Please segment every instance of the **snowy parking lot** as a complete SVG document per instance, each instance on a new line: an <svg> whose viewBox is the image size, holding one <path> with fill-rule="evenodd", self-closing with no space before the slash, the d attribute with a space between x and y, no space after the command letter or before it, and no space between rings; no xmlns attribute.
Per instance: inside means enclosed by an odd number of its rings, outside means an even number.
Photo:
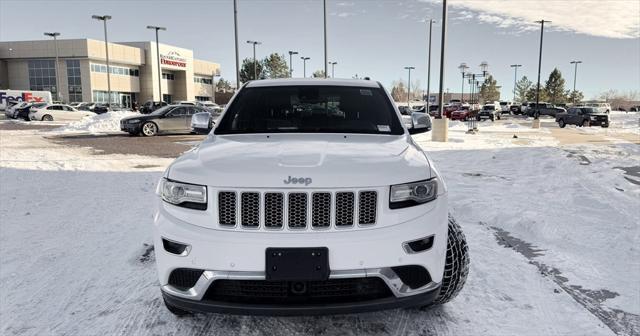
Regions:
<svg viewBox="0 0 640 336"><path fill-rule="evenodd" d="M32 127L43 124L0 121L0 283L0 335L122 334L149 335L299 335L307 334L350 335L640 335L640 137L638 115L613 112L611 128L558 128L551 118L543 120L541 129L532 129L530 119L510 118L494 123L481 121L478 134L466 134L466 123L451 122L448 143L433 143L429 133L414 136L416 141L427 151L447 180L451 211L463 228L470 246L471 268L467 285L456 299L443 306L424 311L406 309L354 315L314 317L264 317L201 315L177 318L165 309L157 283L151 234L155 186L165 167L182 151L189 149L200 138L164 137L152 140L172 144L171 151L150 155L121 145L106 151L104 145L114 141L149 141L120 135L109 120L45 127Z"/></svg>

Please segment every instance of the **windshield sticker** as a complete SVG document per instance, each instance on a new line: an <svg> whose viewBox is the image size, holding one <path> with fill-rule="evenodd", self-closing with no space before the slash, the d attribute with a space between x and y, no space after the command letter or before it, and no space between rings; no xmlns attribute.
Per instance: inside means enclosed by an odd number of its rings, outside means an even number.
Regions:
<svg viewBox="0 0 640 336"><path fill-rule="evenodd" d="M383 132L390 132L391 130L389 125L377 125L378 131Z"/></svg>
<svg viewBox="0 0 640 336"><path fill-rule="evenodd" d="M372 96L372 91L370 90L365 89L361 89L360 92L361 95L370 96Z"/></svg>

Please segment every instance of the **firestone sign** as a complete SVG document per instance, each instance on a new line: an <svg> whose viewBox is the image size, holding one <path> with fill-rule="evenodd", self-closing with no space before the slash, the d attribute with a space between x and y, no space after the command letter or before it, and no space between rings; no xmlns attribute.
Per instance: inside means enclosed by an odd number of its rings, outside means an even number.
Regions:
<svg viewBox="0 0 640 336"><path fill-rule="evenodd" d="M167 54L160 54L160 61L162 65L173 66L175 67L186 68L187 64L187 59L181 56L178 52L175 51L171 51Z"/></svg>

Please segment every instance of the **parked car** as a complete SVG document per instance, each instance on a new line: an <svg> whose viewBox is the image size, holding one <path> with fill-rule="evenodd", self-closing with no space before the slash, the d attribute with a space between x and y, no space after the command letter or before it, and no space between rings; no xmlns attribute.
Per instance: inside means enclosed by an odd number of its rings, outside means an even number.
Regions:
<svg viewBox="0 0 640 336"><path fill-rule="evenodd" d="M84 104L88 104L88 102L72 102L74 103L69 103L69 106L73 107L77 109L79 109L80 106Z"/></svg>
<svg viewBox="0 0 640 336"><path fill-rule="evenodd" d="M477 116L477 120L490 119L491 121L495 121L496 119L500 120L501 118L501 113L502 115L500 108L494 104L487 104L483 106L483 107L479 112Z"/></svg>
<svg viewBox="0 0 640 336"><path fill-rule="evenodd" d="M612 109L609 103L586 103L585 105L588 107L592 107L596 109L599 112L606 113L610 113L610 112Z"/></svg>
<svg viewBox="0 0 640 336"><path fill-rule="evenodd" d="M457 120L466 121L469 119L473 118L473 112L471 111L469 106L462 106L461 108L455 111L451 112L451 120Z"/></svg>
<svg viewBox="0 0 640 336"><path fill-rule="evenodd" d="M210 111L214 113L221 113L223 110L223 108L219 105L210 101L203 101L199 103L201 103L201 107L203 107Z"/></svg>
<svg viewBox="0 0 640 336"><path fill-rule="evenodd" d="M168 105L166 102L162 101L163 102L153 101L148 101L144 103L140 109L140 113L144 114L148 114L160 108Z"/></svg>
<svg viewBox="0 0 640 336"><path fill-rule="evenodd" d="M640 111L640 106L632 106L629 110L629 112L636 112Z"/></svg>
<svg viewBox="0 0 640 336"><path fill-rule="evenodd" d="M511 114L511 109L512 103L508 101L500 101L499 103L502 114Z"/></svg>
<svg viewBox="0 0 640 336"><path fill-rule="evenodd" d="M522 114L526 114L527 113L528 105L529 107L529 102L522 102L520 106L520 111L521 109Z"/></svg>
<svg viewBox="0 0 640 336"><path fill-rule="evenodd" d="M537 105L534 103L529 103L526 114L530 117L533 117L545 115L554 117L560 113L566 112L565 108L557 107L549 103L542 103L542 102Z"/></svg>
<svg viewBox="0 0 640 336"><path fill-rule="evenodd" d="M609 127L609 115L603 112L599 112L596 108L590 107L571 107L566 112L558 113L556 116L556 121L561 129L568 125L574 125L586 127L593 126L600 126L604 128Z"/></svg>
<svg viewBox="0 0 640 336"><path fill-rule="evenodd" d="M205 108L187 105L169 105L158 109L147 115L141 115L124 118L120 121L120 129L132 135L136 135L141 134L145 136L154 136L160 133L186 133L191 132L191 118L195 113L206 112Z"/></svg>
<svg viewBox="0 0 640 336"><path fill-rule="evenodd" d="M522 105L518 104L512 104L510 108L511 113L515 115L519 115L523 113L522 109Z"/></svg>
<svg viewBox="0 0 640 336"><path fill-rule="evenodd" d="M7 106L5 112L5 116L8 118L15 118L15 113L16 109L25 106L29 104L30 103L19 101L11 101L6 104Z"/></svg>
<svg viewBox="0 0 640 336"><path fill-rule="evenodd" d="M47 103L27 103L29 104L23 106L19 108L16 108L14 112L13 118L20 119L27 121L31 121L29 115L32 109L34 110L45 106L49 104Z"/></svg>
<svg viewBox="0 0 640 336"><path fill-rule="evenodd" d="M38 108L30 109L29 116L29 120L54 121L73 121L80 120L85 117L95 115L95 113L87 111L81 111L74 108L68 105L64 104L49 104Z"/></svg>
<svg viewBox="0 0 640 336"><path fill-rule="evenodd" d="M379 83L369 80L322 80L281 79L248 82L240 89L209 137L168 166L157 187L157 206L152 227L159 284L165 306L176 316L195 312L215 312L229 314L339 314L395 308L431 306L448 302L458 294L465 283L469 268L468 247L459 225L448 217L447 188L427 153L409 135L426 131L425 113L413 113L417 121L410 130L404 127L389 95Z"/></svg>

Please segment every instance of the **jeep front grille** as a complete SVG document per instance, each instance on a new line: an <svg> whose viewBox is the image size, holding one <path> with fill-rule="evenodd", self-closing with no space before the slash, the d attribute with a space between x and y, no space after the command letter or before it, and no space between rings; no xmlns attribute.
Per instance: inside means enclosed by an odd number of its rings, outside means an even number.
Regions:
<svg viewBox="0 0 640 336"><path fill-rule="evenodd" d="M218 215L219 225L226 227L234 227L250 229L261 228L271 230L287 228L292 230L321 229L328 229L332 228L343 229L351 228L357 225L372 225L377 223L378 201L378 192L370 189L361 191L316 192L300 191L269 191L265 192L253 191L221 191L217 193Z"/></svg>

